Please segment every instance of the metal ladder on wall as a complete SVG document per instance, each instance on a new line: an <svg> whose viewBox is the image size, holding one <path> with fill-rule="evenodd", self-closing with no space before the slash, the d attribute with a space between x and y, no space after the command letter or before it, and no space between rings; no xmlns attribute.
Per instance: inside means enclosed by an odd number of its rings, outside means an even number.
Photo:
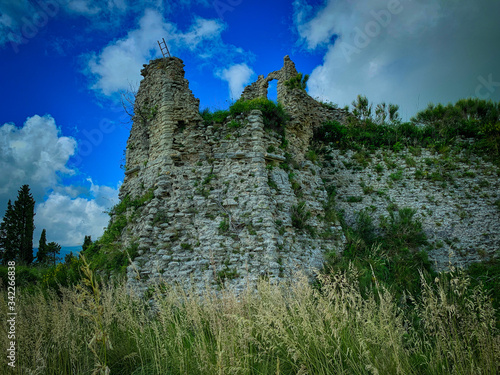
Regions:
<svg viewBox="0 0 500 375"><path fill-rule="evenodd" d="M163 56L165 58L167 57L165 53L165 50L169 58L170 57L171 57L168 47L164 39L165 38L162 38L162 42L158 41L157 41Z"/></svg>

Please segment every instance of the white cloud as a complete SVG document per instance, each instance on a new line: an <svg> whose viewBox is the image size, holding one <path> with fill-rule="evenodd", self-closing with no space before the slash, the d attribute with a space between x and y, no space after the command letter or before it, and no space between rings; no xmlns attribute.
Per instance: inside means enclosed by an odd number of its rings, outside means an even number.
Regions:
<svg viewBox="0 0 500 375"><path fill-rule="evenodd" d="M328 0L324 6L314 9L302 0L296 0L294 4L296 25L300 42L309 50L325 48L324 62L312 72L308 82L309 92L312 96L334 101L342 105L349 104L360 94L364 94L373 102L390 102L401 105L401 115L407 119L430 102L447 102L475 95L481 76L488 80L488 75L492 73L494 82L500 82L499 51L495 46L500 38L500 27L498 21L500 2L444 2L436 0L411 1L407 0L362 0L354 2ZM496 86L496 91L489 93L491 99L500 100L500 88Z"/></svg>
<svg viewBox="0 0 500 375"><path fill-rule="evenodd" d="M192 50L196 49L199 45L202 42L206 39L213 39L218 38L223 29L223 25L219 21L213 20L209 20L200 18L196 18L193 24L188 32L184 34L180 33L176 33L173 37L176 43L180 47L184 46Z"/></svg>
<svg viewBox="0 0 500 375"><path fill-rule="evenodd" d="M95 239L103 233L103 229L108 223L109 217L104 212L117 203L119 186L115 188L106 186L95 185L91 179L87 179L87 184L76 186L68 186L61 184L60 175L72 176L76 172L67 167L68 160L75 152L77 144L73 138L62 136L53 118L49 115L41 116L36 115L27 119L23 127L19 128L12 124L5 124L0 127L0 203L0 216L4 213L9 199L15 202L20 187L27 183L36 202L35 211L35 222L34 245L36 246L42 229L46 229L49 241L54 241L64 246L76 246L82 243L85 235L91 235Z"/></svg>
<svg viewBox="0 0 500 375"><path fill-rule="evenodd" d="M74 13L85 15L89 15L91 16L96 14L100 12L101 10L102 9L91 2L86 0L72 0L67 3L67 10Z"/></svg>
<svg viewBox="0 0 500 375"><path fill-rule="evenodd" d="M252 75L255 73L250 67L243 63L241 64L237 64L230 67L217 72L216 75L222 79L228 82L229 86L229 90L231 99L237 99L241 94L246 84L248 84Z"/></svg>
<svg viewBox="0 0 500 375"><path fill-rule="evenodd" d="M218 21L196 18L187 33L180 32L174 24L166 22L161 14L157 10L147 9L139 22L139 27L131 31L124 37L109 44L98 54L92 54L88 60L88 73L95 81L92 88L108 96L120 91L129 89L130 84L136 86L141 78L139 73L143 64L147 63L149 59L160 56L157 41L164 37L172 53L180 49L187 49L193 51L205 42L218 39L223 29L223 25Z"/></svg>
<svg viewBox="0 0 500 375"><path fill-rule="evenodd" d="M73 138L61 136L54 119L48 115L41 117L36 115L27 119L23 127L18 128L12 124L5 124L0 127L0 171L0 202L4 203L8 199L17 195L17 191L24 183L35 187L34 195L41 198L45 192L45 188L57 185L60 173L65 174L73 174L72 170L67 168L66 164L71 156L76 152L76 142Z"/></svg>
<svg viewBox="0 0 500 375"><path fill-rule="evenodd" d="M105 211L109 210L112 206L118 202L118 189L106 187L100 187L92 184L91 190L95 193L94 197L86 199L81 197L73 198L58 192L51 193L45 201L38 205L36 209L35 224L37 228L34 235L34 245L40 236L42 229L46 229L48 240L56 242L63 246L77 246L82 244L85 236L90 234L94 241L103 234L104 227L108 226L109 216Z"/></svg>

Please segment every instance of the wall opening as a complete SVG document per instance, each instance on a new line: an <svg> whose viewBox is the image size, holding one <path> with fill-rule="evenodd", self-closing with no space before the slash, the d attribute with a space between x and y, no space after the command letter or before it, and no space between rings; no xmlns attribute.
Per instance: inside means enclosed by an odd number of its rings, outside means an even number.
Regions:
<svg viewBox="0 0 500 375"><path fill-rule="evenodd" d="M267 98L272 101L277 102L277 80L273 79L274 80L269 81L269 84L267 92Z"/></svg>

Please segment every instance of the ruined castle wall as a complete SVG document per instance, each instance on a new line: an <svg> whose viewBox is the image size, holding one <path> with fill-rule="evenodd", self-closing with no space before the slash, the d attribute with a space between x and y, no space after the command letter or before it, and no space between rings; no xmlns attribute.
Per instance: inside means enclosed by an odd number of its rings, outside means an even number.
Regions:
<svg viewBox="0 0 500 375"><path fill-rule="evenodd" d="M349 225L354 225L358 213L365 210L373 219L375 226L379 226L381 216L388 216L388 210L406 207L416 210L415 218L421 221L430 244L429 257L436 271L448 269L450 264L456 266L465 266L471 263L489 259L500 249L500 208L495 203L500 195L500 168L480 158L463 152L455 155L440 154L429 150L422 150L420 154L411 153L408 149L397 152L386 150L379 150L368 156L352 150L339 150L333 146L328 148L321 174L325 182L336 187L337 193L335 203L338 209L344 211L344 217Z"/></svg>
<svg viewBox="0 0 500 375"><path fill-rule="evenodd" d="M189 125L177 135L183 141L183 148L177 160L156 179L154 198L138 209L130 209L128 213L129 223L121 239L125 243L139 242L140 254L128 269L129 284L139 291L160 280L202 288L206 285L217 285L223 282L228 286L241 290L249 283L253 284L259 277L267 277L277 281L299 270L311 275L323 265L324 253L339 249L344 239L339 223L328 223L323 220L326 189L319 175L319 168L311 163L305 163L293 172L294 189L288 172L273 165L285 160L283 150L279 149L281 139L277 134L265 131L261 111L254 111L247 117L239 120L243 125L239 128ZM295 228L292 222L292 211L303 201L305 210L311 214L306 220L308 227L317 235ZM277 150L273 153L266 152L270 146ZM322 232L330 235L321 237Z"/></svg>
<svg viewBox="0 0 500 375"><path fill-rule="evenodd" d="M158 175L161 174L173 164L181 144L174 141L174 135L179 129L191 124L195 124L201 121L199 113L199 99L195 98L190 89L188 81L184 77L184 65L181 59L174 58L158 59L145 66L141 73L144 77L137 94L134 109L134 124L127 144L125 180L121 188L120 195L121 200L128 195L134 198L140 196L148 189L152 188Z"/></svg>
<svg viewBox="0 0 500 375"><path fill-rule="evenodd" d="M342 123L346 121L348 115L344 110L331 108L320 103L308 95L306 91L299 89L291 89L285 85L285 82L299 74L292 60L288 56L284 56L284 66L280 70L269 73L267 77L260 75L257 81L246 87L243 92L241 98L243 100L249 100L261 97L267 99L267 91L270 80L278 80L277 84L278 102L281 103L287 112L291 116L291 120L287 127L287 138L289 138L290 147L290 151L297 160L304 161L303 156L308 149L311 141L314 129L320 126L327 121L338 121Z"/></svg>
<svg viewBox="0 0 500 375"><path fill-rule="evenodd" d="M410 164L408 151L391 154L385 151L369 156L328 148L326 160L313 162L303 158L310 146L313 129L326 121L345 121L345 112L322 106L302 90L288 88L283 83L298 73L292 61L286 56L284 67L259 79L245 90L243 98L267 96L267 85L270 79L278 79L278 98L293 118L286 128L288 147L284 147L281 136L265 128L262 113L257 110L221 124L206 126L199 115L199 100L194 97L185 76L181 59L173 58L152 61L141 71L144 77L137 95L134 122L128 142L126 174L120 193L121 203L131 202L124 212L115 213L111 220L127 220L120 239L123 249L136 244L140 252L127 269L128 284L141 294L152 284L162 281L172 284L177 283L200 290L208 286L225 285L241 291L262 276L278 282L301 270L311 277L322 265L326 253L340 252L346 241L339 223L325 211L332 208L326 191L334 187L338 190L334 206L344 211L347 222L352 224L360 210L369 210L375 221L391 207L414 207L434 248L429 255L439 269L444 267L450 251L456 252L459 265L493 254L499 248L500 216L495 201L499 188L497 168L477 160L473 173L466 173L470 163L455 163L453 167L454 178L447 184L433 184L422 177L442 170L449 162L425 151ZM415 168L421 169L418 179Z"/></svg>

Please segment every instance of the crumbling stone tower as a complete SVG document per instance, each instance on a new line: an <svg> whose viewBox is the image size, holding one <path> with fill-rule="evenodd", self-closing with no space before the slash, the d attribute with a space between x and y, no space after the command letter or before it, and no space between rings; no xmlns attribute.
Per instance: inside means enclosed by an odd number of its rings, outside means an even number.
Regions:
<svg viewBox="0 0 500 375"><path fill-rule="evenodd" d="M308 97L306 93L293 92L283 84L296 73L294 65L287 55L284 67L248 87L242 95L247 99L267 95L267 84L270 79L278 79L278 97L292 116L292 123L287 132L287 138L294 134L293 149L281 150L282 136L265 129L262 113L256 109L247 116L241 115L221 125L204 125L199 112L199 100L194 97L184 76L183 61L175 57L151 61L140 73L144 76L136 97L134 122L127 145L125 179L120 191L121 209L114 214L111 221L125 223L119 241L123 248L138 247L138 255L127 269L128 284L141 293L152 283L163 281L204 289L207 284L217 287L223 284L240 290L263 276L278 281L300 270L309 275L322 266L325 252L335 251L344 240L339 223L327 219L326 210L328 199L327 190L320 176L320 167L304 159L300 153L307 149L312 130L300 131L315 124L319 121L293 100ZM279 164L285 162L285 153L290 151L298 158L286 168L279 168Z"/></svg>
<svg viewBox="0 0 500 375"><path fill-rule="evenodd" d="M324 105L314 99L303 90L289 88L285 83L292 78L297 76L298 72L293 62L288 55L284 57L284 64L281 69L270 73L265 77L261 74L256 81L244 89L241 98L245 100L254 99L260 97L267 98L267 93L270 81L277 80L277 99L291 116L291 121L288 125L286 130L290 145L290 151L296 159L302 161L305 153L309 147L314 130L325 122L335 120L342 122L346 120L348 113L341 109L334 109Z"/></svg>
<svg viewBox="0 0 500 375"><path fill-rule="evenodd" d="M180 144L176 144L174 135L189 125L198 124L202 119L199 113L199 99L196 99L189 88L189 83L184 77L184 65L181 59L173 57L153 61L142 69L141 74L144 78L141 83L136 98L134 112L133 125L127 145L125 180L120 191L121 200L126 196L136 197L144 194L144 190L158 184L158 177L168 172L178 159Z"/></svg>

